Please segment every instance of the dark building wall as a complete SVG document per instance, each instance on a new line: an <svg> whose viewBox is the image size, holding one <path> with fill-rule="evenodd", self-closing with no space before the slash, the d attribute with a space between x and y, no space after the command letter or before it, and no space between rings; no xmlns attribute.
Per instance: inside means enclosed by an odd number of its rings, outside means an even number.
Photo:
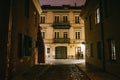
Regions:
<svg viewBox="0 0 120 80"><path fill-rule="evenodd" d="M1 10L0 17L0 80L7 80L8 78L11 79L16 75L20 73L34 65L35 61L34 57L35 55L34 51L35 49L35 43L37 39L38 23L39 23L38 18L39 20L39 15L37 11L35 6L34 5L32 0L8 0L6 1L2 0L0 4L1 5L0 10Z"/></svg>
<svg viewBox="0 0 120 80"><path fill-rule="evenodd" d="M105 1L106 1L108 0L106 0L104 1L104 30L105 36L104 34L105 40L105 52L106 56L105 54L106 58L106 69L107 71L116 75L120 76L119 73L120 75L120 69L119 71L120 63L119 65L120 61L120 56L119 52L120 54L120 48L119 50L120 44L120 36L119 38L120 30L120 23L119 18L120 20L120 16L119 13L120 15L120 10L119 3L116 1L108 1L110 3L106 3L108 2L105 3ZM113 52L109 51L111 50L110 48L109 41L112 40L115 42L115 55L116 59L112 59L111 54Z"/></svg>
<svg viewBox="0 0 120 80"><path fill-rule="evenodd" d="M34 57L35 41L37 40L37 36L38 24L39 15L32 1L33 0L20 0L18 1L14 1L13 14L13 21L12 38L12 52L14 56L13 58L14 64L16 68L15 67L16 72L20 72L23 71L23 70L28 68L34 64Z"/></svg>
<svg viewBox="0 0 120 80"><path fill-rule="evenodd" d="M89 0L88 0L85 6L87 7L85 8L84 6L81 14L82 17L84 17L85 27L85 34L86 48L86 62L94 65L98 67L98 68L102 68L102 62L99 58L98 60L97 49L97 43L100 42L101 42L101 28L100 24L95 24L95 12L97 8L98 6L99 8L99 0L94 0L93 2L89 2ZM92 45L92 49L91 51L91 47Z"/></svg>
<svg viewBox="0 0 120 80"><path fill-rule="evenodd" d="M81 17L82 16L84 18L85 22L85 30L86 48L86 62L104 70L113 74L119 76L120 72L119 67L120 67L119 63L120 63L119 57L120 59L120 49L119 51L120 43L120 36L119 38L120 30L120 25L119 21L120 15L120 8L118 7L119 5L117 1L101 0L102 1L96 0L90 2L90 0L86 0L86 3L82 9ZM100 7L100 22L99 24L95 24L95 11L97 7ZM100 48L99 44L100 46L101 44L101 50Z"/></svg>

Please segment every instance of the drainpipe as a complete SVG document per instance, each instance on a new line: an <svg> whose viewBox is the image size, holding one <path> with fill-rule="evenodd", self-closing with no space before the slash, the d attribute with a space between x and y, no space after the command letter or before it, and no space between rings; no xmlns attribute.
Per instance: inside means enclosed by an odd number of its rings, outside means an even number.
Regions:
<svg viewBox="0 0 120 80"><path fill-rule="evenodd" d="M106 62L105 49L105 40L104 27L104 13L103 9L104 11L103 0L100 0L100 19L101 29L101 33L102 47L102 61L103 71L106 71Z"/></svg>
<svg viewBox="0 0 120 80"><path fill-rule="evenodd" d="M8 74L8 80L12 80L14 76L15 66L14 68L15 59L14 61L15 57L14 59L15 54L13 52L13 47L14 39L13 41L14 37L13 39L14 34L13 27L13 0L10 0L10 6L9 19L9 23L8 36L9 47L8 50L9 51L8 54L9 61Z"/></svg>

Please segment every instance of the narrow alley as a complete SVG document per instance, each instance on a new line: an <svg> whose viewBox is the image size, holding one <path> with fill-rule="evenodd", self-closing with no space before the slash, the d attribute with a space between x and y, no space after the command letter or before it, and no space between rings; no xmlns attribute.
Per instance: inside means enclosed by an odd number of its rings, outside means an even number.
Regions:
<svg viewBox="0 0 120 80"><path fill-rule="evenodd" d="M60 0L1 0L0 5L0 12L1 10L0 17L0 80L120 80L120 38L118 34L120 34L120 9L119 5L118 0Z"/></svg>
<svg viewBox="0 0 120 80"><path fill-rule="evenodd" d="M26 70L21 74L15 77L13 80L119 80L119 78L107 73L92 66L88 65L85 64L84 60L80 59L79 60L77 59L56 59L52 60L47 60L46 63L44 63L38 64L34 66L28 70L26 72Z"/></svg>

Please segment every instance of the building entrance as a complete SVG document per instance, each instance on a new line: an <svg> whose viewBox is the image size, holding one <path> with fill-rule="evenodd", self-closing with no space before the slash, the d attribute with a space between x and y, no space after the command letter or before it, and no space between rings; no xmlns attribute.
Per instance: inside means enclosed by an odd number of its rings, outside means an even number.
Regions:
<svg viewBox="0 0 120 80"><path fill-rule="evenodd" d="M67 47L65 46L59 46L55 48L55 59L66 59L67 57Z"/></svg>

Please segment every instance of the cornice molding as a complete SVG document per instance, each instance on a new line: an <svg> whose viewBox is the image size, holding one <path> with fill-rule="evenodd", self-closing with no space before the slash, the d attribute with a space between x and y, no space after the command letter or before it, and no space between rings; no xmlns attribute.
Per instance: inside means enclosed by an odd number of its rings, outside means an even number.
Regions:
<svg viewBox="0 0 120 80"><path fill-rule="evenodd" d="M39 0L32 0L39 14L43 13L42 12L42 10Z"/></svg>

